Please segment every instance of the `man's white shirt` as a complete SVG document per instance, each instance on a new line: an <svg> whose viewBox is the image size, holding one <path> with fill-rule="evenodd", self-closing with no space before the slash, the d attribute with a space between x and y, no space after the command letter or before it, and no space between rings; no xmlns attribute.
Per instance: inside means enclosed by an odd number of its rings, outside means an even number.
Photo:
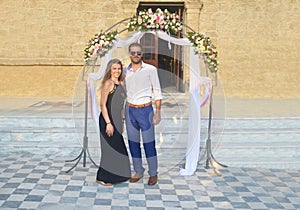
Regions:
<svg viewBox="0 0 300 210"><path fill-rule="evenodd" d="M162 96L160 84L157 70L155 66L142 62L142 66L137 70L134 72L130 65L126 67L126 71L125 82L127 94L127 102L133 104L138 105L147 103L152 101L152 99L157 100L162 99Z"/></svg>

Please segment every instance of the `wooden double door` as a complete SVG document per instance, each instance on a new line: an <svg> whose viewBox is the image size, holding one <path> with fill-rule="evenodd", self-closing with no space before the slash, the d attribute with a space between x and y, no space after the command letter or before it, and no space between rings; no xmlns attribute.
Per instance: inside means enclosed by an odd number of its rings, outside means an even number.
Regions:
<svg viewBox="0 0 300 210"><path fill-rule="evenodd" d="M143 45L144 55L143 59L145 63L151 64L157 67L161 85L161 87L167 91L182 92L186 91L183 85L182 47L171 43L171 47L169 47L169 43L166 41L161 39L157 36L149 33L145 33L145 35L141 38L140 43ZM168 3L160 4L156 2L151 3L140 3L139 7L137 11L151 8L154 12L157 8L166 9L173 13L177 13L181 20L182 13L184 6L182 3ZM173 34L171 36L180 37L180 34Z"/></svg>
<svg viewBox="0 0 300 210"><path fill-rule="evenodd" d="M159 37L149 33L146 33L141 39L141 43L143 47L144 55L143 59L145 63L151 64L157 67L160 81L162 88L168 90L166 91L182 92L184 91L183 84L183 79L182 56L182 51L181 46L175 45L171 43L171 48L168 42L159 38Z"/></svg>

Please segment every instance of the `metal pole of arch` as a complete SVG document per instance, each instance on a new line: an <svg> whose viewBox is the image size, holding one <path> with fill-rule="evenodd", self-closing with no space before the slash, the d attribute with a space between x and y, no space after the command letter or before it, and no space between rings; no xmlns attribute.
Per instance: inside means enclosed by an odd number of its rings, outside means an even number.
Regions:
<svg viewBox="0 0 300 210"><path fill-rule="evenodd" d="M68 173L77 166L82 157L83 157L83 167L87 166L86 165L86 159L87 155L88 157L93 164L97 167L99 167L98 166L91 157L88 147L88 143L87 128L88 109L88 83L86 78L85 85L85 103L84 122L84 131L83 142L83 146L81 151L79 155L74 159L70 160L66 160L66 162L71 162L76 161L74 165L69 169L65 172ZM83 81L84 79L84 68L83 70ZM95 66L94 63L93 66Z"/></svg>
<svg viewBox="0 0 300 210"><path fill-rule="evenodd" d="M215 163L223 167L227 167L227 166L218 162L214 157L212 153L211 146L211 129L212 115L212 111L213 93L213 84L212 87L210 95L209 110L208 127L208 137L206 141L206 161L205 168L208 169L210 168L210 166L212 167L214 171L217 175L221 175L216 169L213 164Z"/></svg>

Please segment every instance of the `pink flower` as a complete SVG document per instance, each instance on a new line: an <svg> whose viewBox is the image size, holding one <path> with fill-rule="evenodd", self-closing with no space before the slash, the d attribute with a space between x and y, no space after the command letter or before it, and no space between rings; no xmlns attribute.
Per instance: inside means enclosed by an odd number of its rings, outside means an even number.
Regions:
<svg viewBox="0 0 300 210"><path fill-rule="evenodd" d="M156 21L156 22L158 25L161 21L161 17L159 16L157 16Z"/></svg>
<svg viewBox="0 0 300 210"><path fill-rule="evenodd" d="M143 21L142 20L141 16L138 16L138 23L139 25L142 24Z"/></svg>

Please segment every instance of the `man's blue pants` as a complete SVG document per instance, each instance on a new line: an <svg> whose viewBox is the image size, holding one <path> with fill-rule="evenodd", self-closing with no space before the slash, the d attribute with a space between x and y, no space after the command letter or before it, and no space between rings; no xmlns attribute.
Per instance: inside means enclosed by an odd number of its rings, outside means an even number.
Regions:
<svg viewBox="0 0 300 210"><path fill-rule="evenodd" d="M154 112L152 105L140 108L134 108L126 105L125 112L125 116L126 128L128 137L128 141L130 152L132 157L132 161L134 169L137 174L143 174L145 170L142 164L142 158L141 147L140 143L141 139L140 136L142 136L143 144L144 149L148 165L149 170L148 172L151 177L157 175L158 166L157 155L155 144L155 133L154 126L152 122Z"/></svg>

